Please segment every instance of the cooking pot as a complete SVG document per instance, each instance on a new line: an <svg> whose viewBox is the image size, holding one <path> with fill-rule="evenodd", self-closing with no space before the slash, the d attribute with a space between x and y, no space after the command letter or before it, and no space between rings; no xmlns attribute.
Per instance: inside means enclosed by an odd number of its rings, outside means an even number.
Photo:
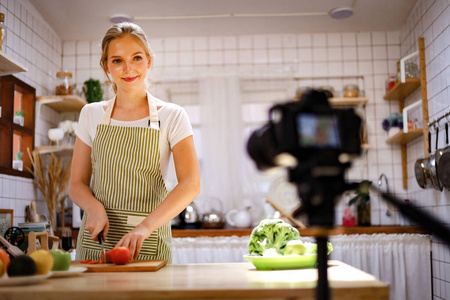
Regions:
<svg viewBox="0 0 450 300"><path fill-rule="evenodd" d="M448 121L445 125L446 137L446 147L442 149L437 150L436 153L436 157L437 171L438 177L443 186L450 190L450 151L448 131Z"/></svg>
<svg viewBox="0 0 450 300"><path fill-rule="evenodd" d="M443 186L438 177L436 159L436 154L433 154L428 157L428 162L427 166L429 170L430 177L432 185L432 187L436 189L437 190L442 191L443 187ZM437 153L438 143L439 129L437 125L435 128L436 136L435 142L436 140L435 149Z"/></svg>
<svg viewBox="0 0 450 300"><path fill-rule="evenodd" d="M415 177L418 184L421 188L425 189L429 187L431 187L432 183L431 182L431 175L429 171L429 162L428 158L421 158L417 160L416 161L414 167ZM429 153L431 150L431 131L429 131L428 134L428 147Z"/></svg>

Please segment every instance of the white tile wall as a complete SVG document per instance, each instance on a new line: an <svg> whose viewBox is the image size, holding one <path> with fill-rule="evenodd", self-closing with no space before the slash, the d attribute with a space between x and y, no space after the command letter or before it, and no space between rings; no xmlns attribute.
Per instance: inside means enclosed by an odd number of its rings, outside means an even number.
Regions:
<svg viewBox="0 0 450 300"><path fill-rule="evenodd" d="M406 55L418 49L417 38L421 36L425 37L426 53L428 99L429 119L433 120L449 110L450 104L449 98L450 82L448 75L450 71L450 56L446 53L450 53L449 43L450 39L450 2L438 0L420 0L416 5L402 29L399 37L401 41L400 51L401 55ZM449 226L450 200L450 192L446 190L439 192L431 190L422 190L418 186L412 173L408 177L409 195L418 205L436 214L445 224ZM436 239L433 239L433 287L434 299L450 299L450 278L444 270L450 270L450 253L449 248ZM408 145L408 166L412 166L417 158L423 157L424 149L423 142L419 140ZM406 100L408 104L420 99L420 95L418 91ZM440 146L444 146L444 138L443 131L441 129ZM390 52L388 48L388 57Z"/></svg>

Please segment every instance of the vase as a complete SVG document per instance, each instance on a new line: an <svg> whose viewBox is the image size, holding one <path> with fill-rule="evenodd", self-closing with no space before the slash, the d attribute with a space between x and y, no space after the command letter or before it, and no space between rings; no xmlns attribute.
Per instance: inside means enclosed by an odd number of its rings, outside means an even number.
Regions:
<svg viewBox="0 0 450 300"><path fill-rule="evenodd" d="M366 202L364 203L360 203L357 207L357 211L358 219L357 217L358 226L370 226L371 224L371 211L370 202Z"/></svg>

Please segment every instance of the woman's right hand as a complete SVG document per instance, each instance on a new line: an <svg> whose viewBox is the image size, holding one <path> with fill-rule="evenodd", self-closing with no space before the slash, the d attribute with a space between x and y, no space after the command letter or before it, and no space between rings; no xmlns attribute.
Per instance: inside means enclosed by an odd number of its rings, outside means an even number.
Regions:
<svg viewBox="0 0 450 300"><path fill-rule="evenodd" d="M107 215L103 205L100 205L93 208L88 212L86 212L87 214L86 226L85 227L91 235L94 241L98 241L98 235L102 230L104 239L106 239L108 233L109 227L109 223Z"/></svg>

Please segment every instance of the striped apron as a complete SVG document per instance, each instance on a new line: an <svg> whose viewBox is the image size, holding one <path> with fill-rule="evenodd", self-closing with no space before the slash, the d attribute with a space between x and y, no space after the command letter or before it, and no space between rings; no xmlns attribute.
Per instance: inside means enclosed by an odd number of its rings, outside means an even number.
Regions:
<svg viewBox="0 0 450 300"><path fill-rule="evenodd" d="M160 158L159 141L160 135L159 122L155 99L151 95L147 94L150 116L149 127L126 127L109 125L114 104L115 98L109 104L101 122L97 127L96 135L93 141L91 154L92 168L92 187L93 195L104 205L109 221L109 232L104 245L106 250L112 249L120 239L137 225L150 213L158 207L167 196L167 190L160 169ZM170 221L156 230L144 241L137 260L166 259L171 263L171 234ZM86 212L83 217L77 242L76 260L92 259L100 261L100 247L98 242L93 241L91 235L85 228L87 217Z"/></svg>

